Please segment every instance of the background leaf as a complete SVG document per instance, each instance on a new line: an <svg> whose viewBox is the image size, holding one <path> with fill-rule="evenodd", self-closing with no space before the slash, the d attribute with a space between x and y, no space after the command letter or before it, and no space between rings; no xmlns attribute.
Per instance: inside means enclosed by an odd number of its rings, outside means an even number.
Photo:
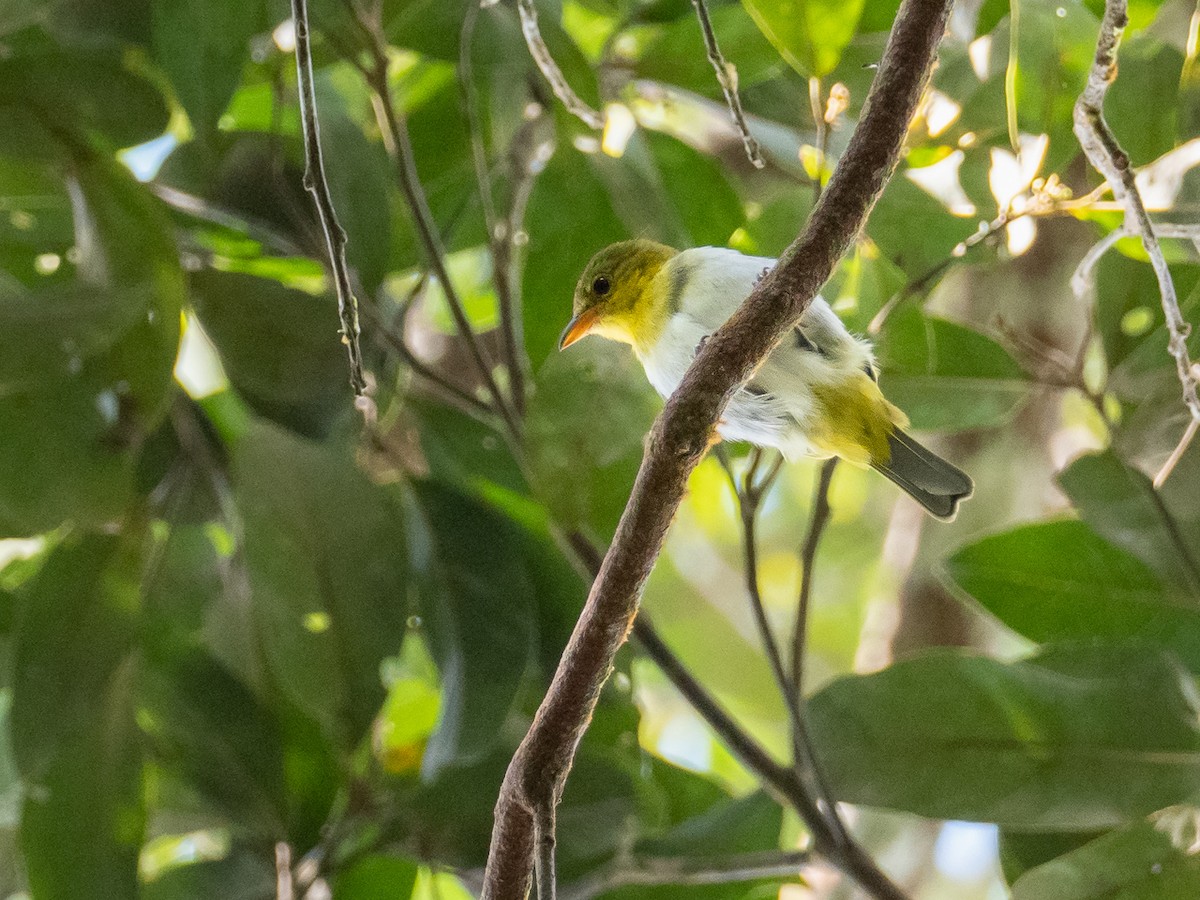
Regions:
<svg viewBox="0 0 1200 900"><path fill-rule="evenodd" d="M1074 829L1114 827L1166 805L1183 801L1198 788L1200 736L1193 711L1193 680L1168 658L1148 651L1146 646L1098 643L1060 646L1037 657L1011 664L949 652L929 652L873 675L842 678L814 695L809 707L815 734L837 795L852 802L889 807L942 818L988 821L1025 828Z"/></svg>

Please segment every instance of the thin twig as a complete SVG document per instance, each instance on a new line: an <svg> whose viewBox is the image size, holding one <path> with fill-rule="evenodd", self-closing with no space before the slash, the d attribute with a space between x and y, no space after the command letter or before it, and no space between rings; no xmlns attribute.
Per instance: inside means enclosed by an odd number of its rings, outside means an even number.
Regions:
<svg viewBox="0 0 1200 900"><path fill-rule="evenodd" d="M809 91L810 111L813 119L816 136L816 175L813 181L813 203L819 200L823 185L823 176L828 140L828 129L822 105L822 88L820 76L811 76L808 82Z"/></svg>
<svg viewBox="0 0 1200 900"><path fill-rule="evenodd" d="M761 461L761 451L755 447L745 474L739 484L725 455L719 455L738 497L743 530L744 574L747 592L762 644L778 688L790 718L794 765L801 780L808 776L813 783L816 807L822 811L840 848L850 844L852 839L839 813L823 773L805 720L802 695L795 689L785 670L781 651L766 614L758 577L756 520L761 501L772 484L782 462L782 456L778 454L773 466L764 478L756 482L757 469ZM833 470L826 463L821 472Z"/></svg>
<svg viewBox="0 0 1200 900"><path fill-rule="evenodd" d="M535 854L534 811L546 799L557 802L613 661L636 618L640 597L684 492L687 479L708 449L715 425L731 396L803 314L859 231L894 170L903 140L925 87L953 0L903 0L857 126L803 232L729 319L702 348L652 430L635 485L603 565L527 735L512 758L500 790L482 893L483 900L522 900L528 892ZM814 845L876 897L896 898L905 896L862 852L839 846L827 827L814 831Z"/></svg>
<svg viewBox="0 0 1200 900"><path fill-rule="evenodd" d="M1117 75L1117 54L1121 38L1128 21L1126 0L1107 0L1098 38L1094 61L1084 89L1074 107L1074 131L1089 161L1107 179L1115 197L1125 208L1125 229L1138 235L1153 267L1159 286L1162 307L1169 333L1168 349L1175 361L1184 401L1194 423L1200 422L1200 398L1197 391L1197 380L1192 371L1187 342L1191 326L1183 319L1172 277L1136 183L1136 177L1129 158L1109 129L1103 115L1103 105L1109 87Z"/></svg>
<svg viewBox="0 0 1200 900"><path fill-rule="evenodd" d="M1200 428L1200 421L1192 419L1189 423L1180 441L1153 479L1153 485L1156 490L1161 488L1189 447Z"/></svg>
<svg viewBox="0 0 1200 900"><path fill-rule="evenodd" d="M755 168L762 169L766 166L758 142L750 133L738 91L736 68L725 59L719 47L709 14L705 0L692 0L702 32L708 59L714 70L734 124L740 134L747 157Z"/></svg>
<svg viewBox="0 0 1200 900"><path fill-rule="evenodd" d="M419 358L408 346L404 336L403 320L413 298L423 289L428 276L422 275L410 295L403 304L395 326L386 323L372 301L364 304L362 310L364 317L368 319L379 341L398 355L412 372L448 398L464 407L468 413L491 419L497 413L489 404L450 381Z"/></svg>
<svg viewBox="0 0 1200 900"><path fill-rule="evenodd" d="M511 251L514 231L509 222L501 223L497 218L493 196L493 187L488 165L479 112L478 93L474 80L472 53L479 8L477 2L468 2L460 35L459 80L470 139L472 156L493 266L493 274L505 359L509 376L512 402L517 416L523 415L525 403L525 359L518 340L518 318L519 302L515 296Z"/></svg>
<svg viewBox="0 0 1200 900"><path fill-rule="evenodd" d="M360 332L357 301L351 290L345 255L346 235L338 221L326 177L320 143L311 54L307 0L292 0L291 4L295 31L295 52L298 76L300 108L303 125L306 162L304 185L313 196L325 237L337 295L341 331L348 353L351 383L357 396L365 396L366 386L359 341Z"/></svg>
<svg viewBox="0 0 1200 900"><path fill-rule="evenodd" d="M387 74L387 55L378 36L370 48L374 65L363 72L372 93L372 102L384 140L385 148L396 166L399 182L428 258L428 262L443 289L452 318L494 406L513 435L520 434L520 424L496 381L449 274L445 260L446 254L417 171L406 122L394 103Z"/></svg>
<svg viewBox="0 0 1200 900"><path fill-rule="evenodd" d="M517 6L526 43L532 57L553 91L567 110L593 129L599 130L604 127L604 117L579 97L569 84L545 43L540 31L537 12L534 0L517 0Z"/></svg>
<svg viewBox="0 0 1200 900"><path fill-rule="evenodd" d="M791 685L797 697L803 698L804 659L807 642L807 630L817 549L830 515L830 508L828 496L833 474L837 464L837 458L833 456L822 464L815 493L808 530L800 549L801 583L798 597L796 618L793 631L791 665Z"/></svg>
<svg viewBox="0 0 1200 900"><path fill-rule="evenodd" d="M562 891L563 900L587 900L625 887L666 885L679 886L696 886L720 884L733 884L765 878L796 877L801 869L812 862L812 854L807 851L765 851L737 854L722 858L639 857L618 861L572 884Z"/></svg>
<svg viewBox="0 0 1200 900"><path fill-rule="evenodd" d="M812 587L814 580L816 553L830 514L828 495L837 458L833 456L822 464L814 497L809 527L800 551L801 583L792 638L791 687L798 712L794 746L803 752L807 770L811 777L816 797L825 810L835 833L845 844L853 843L853 839L842 817L807 725L803 680Z"/></svg>

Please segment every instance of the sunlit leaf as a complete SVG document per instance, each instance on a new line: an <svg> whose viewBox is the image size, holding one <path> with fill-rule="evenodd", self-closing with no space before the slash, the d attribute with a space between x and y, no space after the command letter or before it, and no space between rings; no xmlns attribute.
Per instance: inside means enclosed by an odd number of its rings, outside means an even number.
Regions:
<svg viewBox="0 0 1200 900"><path fill-rule="evenodd" d="M824 76L836 66L842 51L853 37L864 6L863 0L840 2L836 0L786 0L779 2L764 0L743 0L743 4L767 37L785 59L804 76Z"/></svg>

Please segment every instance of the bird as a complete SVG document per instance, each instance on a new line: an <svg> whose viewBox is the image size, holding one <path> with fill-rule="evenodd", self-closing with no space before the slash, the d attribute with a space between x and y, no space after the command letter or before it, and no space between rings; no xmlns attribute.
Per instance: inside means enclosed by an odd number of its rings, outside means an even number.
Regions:
<svg viewBox="0 0 1200 900"><path fill-rule="evenodd" d="M793 329L781 339L747 383L736 392L716 427L720 438L778 450L786 460L838 457L858 467L871 467L887 477L937 519L952 521L962 500L973 494L973 481L967 474L916 441L904 429L910 424L906 415L883 395L870 342L853 335L823 298L817 295ZM776 260L743 254L735 249L708 246L680 250L642 237L611 244L595 254L585 267L574 291L572 315L558 342L561 351L590 334L631 345L652 386L666 400L675 390L703 344L732 314Z"/></svg>

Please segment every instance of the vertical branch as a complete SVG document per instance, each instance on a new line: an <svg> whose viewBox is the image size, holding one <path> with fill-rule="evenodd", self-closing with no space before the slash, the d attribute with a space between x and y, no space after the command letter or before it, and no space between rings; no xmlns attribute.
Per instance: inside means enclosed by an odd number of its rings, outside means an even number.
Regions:
<svg viewBox="0 0 1200 900"><path fill-rule="evenodd" d="M567 81L561 69L553 58L541 34L534 0L517 0L517 6L526 43L532 57L553 91L567 110L593 129L600 130L604 125L604 117L579 97Z"/></svg>
<svg viewBox="0 0 1200 900"><path fill-rule="evenodd" d="M325 237L336 290L342 334L349 358L350 380L356 395L363 397L366 387L359 341L360 331L357 301L352 291L345 256L346 235L338 221L325 173L319 133L311 53L307 0L291 0L296 38L295 54L297 66L300 108L303 126L306 161L304 185L313 196Z"/></svg>
<svg viewBox="0 0 1200 900"><path fill-rule="evenodd" d="M469 1L460 36L459 78L470 137L472 157L491 255L505 359L510 381L512 403L518 416L523 415L525 400L525 360L518 341L518 302L515 297L511 249L515 230L509 221L501 222L497 219L479 109L478 93L474 80L472 52L480 5Z"/></svg>
<svg viewBox="0 0 1200 900"><path fill-rule="evenodd" d="M520 434L520 425L498 385L467 316L464 307L446 267L444 249L417 172L406 122L394 103L388 78L386 52L378 35L373 34L371 49L373 66L363 72L372 93L372 102L388 153L397 169L398 179L432 270L442 286L452 318L494 406L513 435Z"/></svg>
<svg viewBox="0 0 1200 900"><path fill-rule="evenodd" d="M926 84L953 0L903 0L861 117L848 146L802 233L730 318L702 348L652 430L639 473L614 538L544 698L505 775L497 805L482 892L483 900L523 900L528 890L535 857L533 810L544 800L557 803L614 658L634 624L643 587L658 556L690 475L708 448L714 427L732 394L800 318L860 230L894 170L904 137ZM898 898L904 896L855 846L840 848L826 826L814 831L814 845L878 897Z"/></svg>
<svg viewBox="0 0 1200 900"><path fill-rule="evenodd" d="M813 181L813 202L818 201L823 187L823 178L828 140L828 130L822 102L822 88L821 79L817 76L812 76L808 80L810 109L814 124L817 144L817 169L816 176Z"/></svg>
<svg viewBox="0 0 1200 900"><path fill-rule="evenodd" d="M691 0L699 20L705 44L708 59L714 69L718 83L721 88L733 122L740 134L747 157L756 169L763 169L765 165L758 142L750 133L737 88L736 69L726 61L718 45L705 0Z"/></svg>
<svg viewBox="0 0 1200 900"><path fill-rule="evenodd" d="M813 785L814 806L825 818L837 846L843 848L853 843L850 834L839 814L831 792L821 769L804 714L802 693L794 687L785 670L781 652L766 615L758 578L756 520L761 501L777 474L782 460L781 455L764 478L756 483L755 478L761 455L756 448L740 488L724 454L718 455L738 495L743 530L744 571L748 596L762 643L778 688L790 717L794 766L802 784L807 775ZM822 468L822 482L826 483L826 471L832 474L832 466L827 462ZM814 507L814 526L817 522L818 508Z"/></svg>
<svg viewBox="0 0 1200 900"><path fill-rule="evenodd" d="M803 698L804 657L807 640L807 624L809 615L815 560L818 546L830 514L828 494L833 474L837 464L837 457L832 457L822 464L813 503L809 527L800 551L801 582L792 641L791 672L792 687L798 697Z"/></svg>
<svg viewBox="0 0 1200 900"><path fill-rule="evenodd" d="M1184 403L1192 419L1170 461L1179 458L1196 432L1200 417L1200 398L1197 391L1197 375L1193 370L1187 345L1191 327L1182 316L1173 280L1153 226L1139 192L1130 159L1113 135L1103 116L1103 107L1108 88L1117 77L1117 54L1122 34L1128 20L1126 0L1107 0L1098 38L1095 56L1084 90L1076 102L1074 112L1074 131L1088 160L1107 179L1115 198L1123 204L1125 211L1124 229L1138 235L1149 258L1158 282L1164 314L1169 332L1168 349L1175 361ZM1165 467L1156 481L1161 482L1171 470Z"/></svg>

